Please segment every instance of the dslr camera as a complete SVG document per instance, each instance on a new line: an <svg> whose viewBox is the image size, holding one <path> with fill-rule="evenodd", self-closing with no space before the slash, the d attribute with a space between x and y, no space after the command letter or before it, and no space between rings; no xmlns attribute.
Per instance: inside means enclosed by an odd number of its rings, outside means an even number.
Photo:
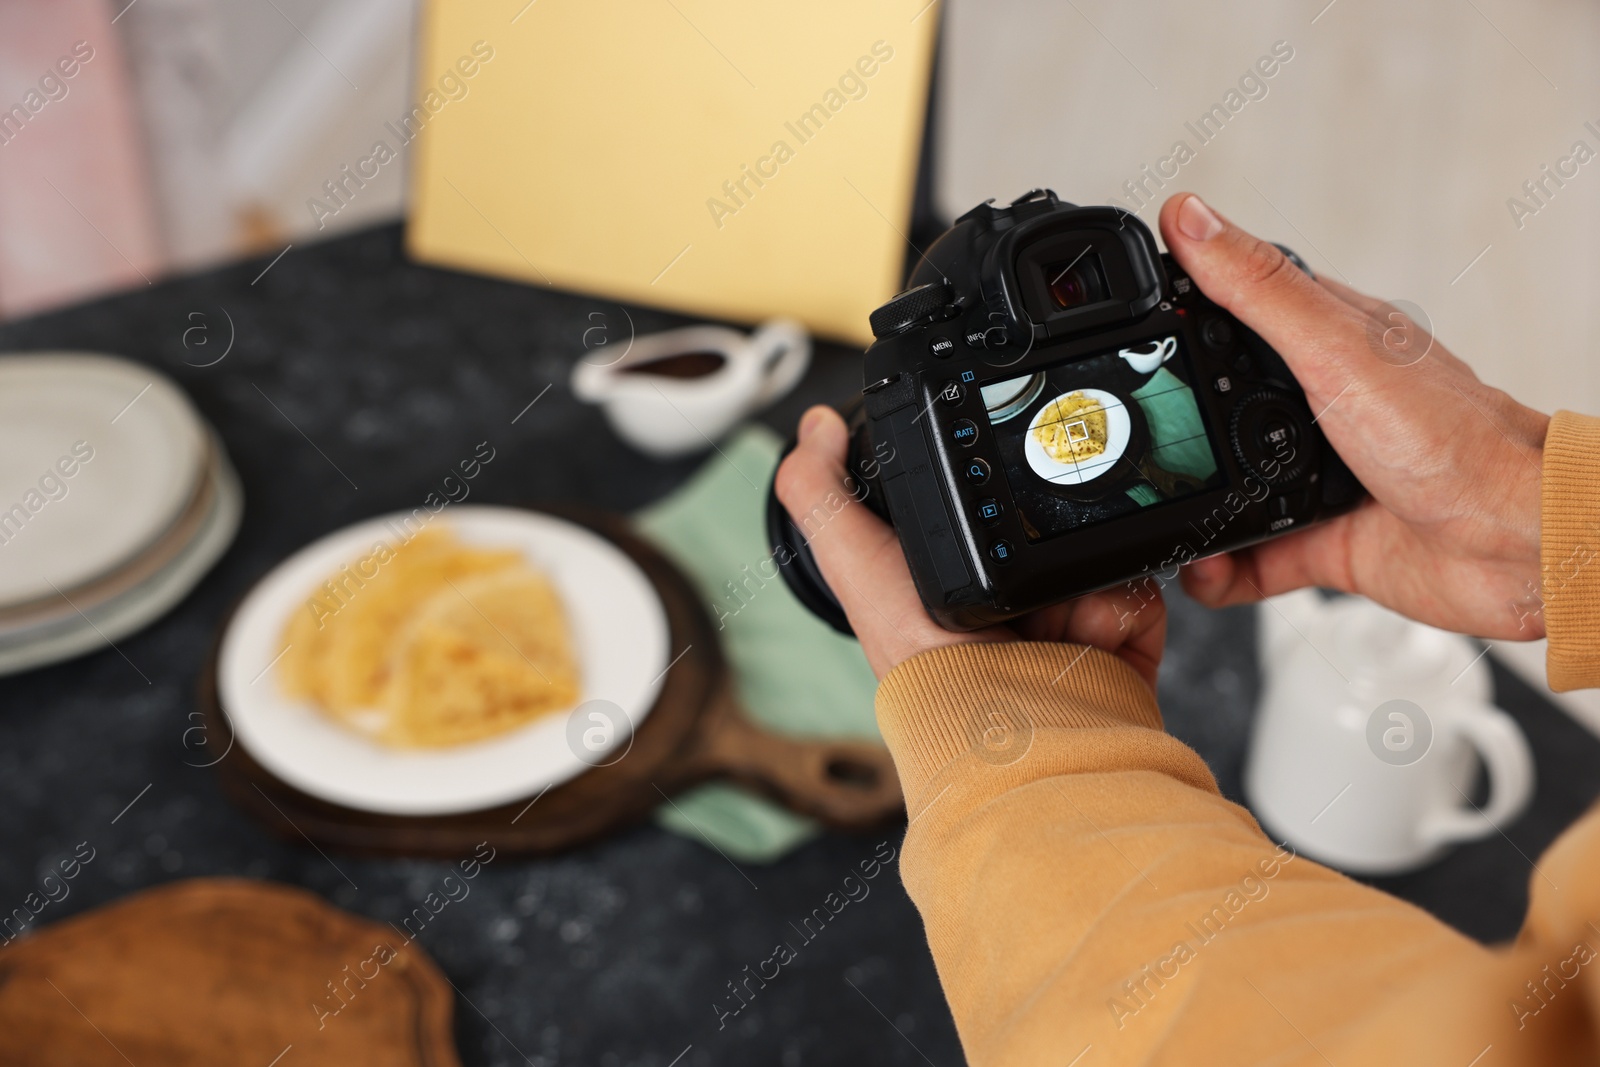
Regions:
<svg viewBox="0 0 1600 1067"><path fill-rule="evenodd" d="M1183 563L1292 532L1355 507L1365 491L1325 440L1284 360L1242 323L1205 297L1138 219L1113 207L1079 207L1038 189L1003 207L989 201L962 216L928 248L902 292L870 315L875 341L865 352L862 394L843 409L851 430L849 490L896 529L920 598L933 618L950 630L978 629L1069 598L1131 581L1136 591L1173 580ZM790 588L811 611L847 634L849 625L809 551L809 542L832 517L821 506L798 522L769 494L768 526L774 557Z"/></svg>

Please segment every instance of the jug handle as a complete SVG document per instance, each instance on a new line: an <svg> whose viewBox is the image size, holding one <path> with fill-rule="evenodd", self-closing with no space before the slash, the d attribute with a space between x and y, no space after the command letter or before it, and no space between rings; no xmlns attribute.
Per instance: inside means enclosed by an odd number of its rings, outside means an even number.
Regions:
<svg viewBox="0 0 1600 1067"><path fill-rule="evenodd" d="M792 320L776 319L765 324L750 337L750 347L763 371L763 386L756 399L757 403L765 405L784 395L796 385L807 369L811 353L810 337L802 327Z"/></svg>
<svg viewBox="0 0 1600 1067"><path fill-rule="evenodd" d="M1482 758L1489 779L1489 800L1482 809L1477 808L1463 795L1460 803L1428 816L1418 829L1423 840L1440 845L1478 839L1489 835L1520 814L1532 797L1535 778L1532 756L1524 735L1513 719L1502 710L1488 705L1473 703L1458 708L1460 729Z"/></svg>

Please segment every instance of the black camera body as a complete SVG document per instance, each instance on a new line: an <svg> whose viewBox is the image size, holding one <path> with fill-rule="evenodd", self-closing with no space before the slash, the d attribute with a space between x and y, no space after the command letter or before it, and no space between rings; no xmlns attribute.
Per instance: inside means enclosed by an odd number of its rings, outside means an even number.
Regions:
<svg viewBox="0 0 1600 1067"><path fill-rule="evenodd" d="M1280 356L1242 323L1206 298L1135 217L1112 207L1077 207L1038 189L1003 207L988 202L965 214L928 249L903 292L870 316L876 340L864 355L864 393L850 408L852 493L895 526L922 602L941 626L958 631L987 626L1061 600L1143 578L1164 585L1183 563L1292 532L1355 507L1365 492L1319 431L1296 380ZM776 561L802 603L846 633L849 626L809 553L809 541L830 518L824 508L796 524L773 498L767 516Z"/></svg>

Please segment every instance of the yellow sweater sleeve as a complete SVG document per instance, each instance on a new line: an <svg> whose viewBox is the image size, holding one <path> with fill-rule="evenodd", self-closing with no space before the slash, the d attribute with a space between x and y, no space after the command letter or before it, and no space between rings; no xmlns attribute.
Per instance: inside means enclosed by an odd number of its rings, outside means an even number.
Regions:
<svg viewBox="0 0 1600 1067"><path fill-rule="evenodd" d="M1600 815L1592 812L1549 848L1530 874L1531 909L1515 945L1487 949L1408 904L1342 876L1268 840L1246 810L1222 798L1199 755L1164 733L1153 695L1138 674L1109 654L1077 646L1015 643L966 645L925 653L897 666L879 686L877 713L905 787L910 822L902 855L902 877L919 911L967 1056L973 1065L1237 1064L1435 1064L1463 1067L1596 1062L1600 1051ZM1600 421L1562 414L1553 425L1547 449L1544 508L1547 582L1553 538L1597 539L1589 525L1600 491ZM1582 568L1557 591L1545 590L1552 670L1560 663L1571 685L1600 680L1600 577Z"/></svg>
<svg viewBox="0 0 1600 1067"><path fill-rule="evenodd" d="M973 1065L1073 1064L1172 1063L1440 1064L1479 1065L1591 1062L1598 1048L1590 1019L1600 1018L1600 929L1600 825L1593 814L1567 833L1538 863L1528 924L1516 948L1491 952L1410 905L1338 874L1267 840L1247 811L1221 797L1200 757L1162 731L1153 697L1141 678L1113 656L1071 645L967 644L920 655L894 669L879 688L878 713L906 792L910 822L902 855L902 877L919 910L968 1058Z"/></svg>
<svg viewBox="0 0 1600 1067"><path fill-rule="evenodd" d="M1547 671L1551 687L1557 691L1600 686L1600 418L1561 411L1552 418L1544 449L1541 513L1541 579L1544 619L1548 640Z"/></svg>

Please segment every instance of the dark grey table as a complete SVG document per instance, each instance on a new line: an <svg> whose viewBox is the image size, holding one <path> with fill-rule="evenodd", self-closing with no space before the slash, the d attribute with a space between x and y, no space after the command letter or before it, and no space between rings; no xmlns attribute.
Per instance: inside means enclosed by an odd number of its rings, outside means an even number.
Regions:
<svg viewBox="0 0 1600 1067"><path fill-rule="evenodd" d="M54 861L87 840L99 855L39 922L55 921L147 886L191 876L236 875L294 883L375 920L397 922L435 886L446 864L333 857L275 839L225 801L186 735L195 706L195 681L222 615L253 581L305 542L356 519L418 503L485 439L499 454L473 484L471 500L508 503L577 501L625 512L663 496L699 462L646 463L615 440L596 411L574 401L565 385L571 364L598 341L681 323L666 313L414 266L402 258L399 228L388 227L289 253L258 280L267 258L0 327L0 350L83 349L119 353L161 368L182 383L223 436L248 495L242 532L220 565L173 613L118 647L0 681L0 910L19 905ZM901 830L870 838L823 837L774 866L737 869L711 851L648 826L565 856L535 861L496 859L463 902L445 909L419 938L459 990L455 1034L466 1064L590 1064L837 1063L958 1064L962 1057L915 911L892 873L837 918L724 1030L712 1005L882 840L898 846ZM1380 883L1479 938L1511 937L1525 906L1530 860L1600 792L1600 742L1497 668L1500 701L1523 721L1539 765L1534 807L1504 834L1459 850L1429 871ZM1208 758L1226 792L1236 798L1248 720L1258 683L1249 610L1210 613L1176 596L1161 694L1171 729ZM786 431L804 406L858 389L857 352L823 345L803 387L766 416Z"/></svg>

